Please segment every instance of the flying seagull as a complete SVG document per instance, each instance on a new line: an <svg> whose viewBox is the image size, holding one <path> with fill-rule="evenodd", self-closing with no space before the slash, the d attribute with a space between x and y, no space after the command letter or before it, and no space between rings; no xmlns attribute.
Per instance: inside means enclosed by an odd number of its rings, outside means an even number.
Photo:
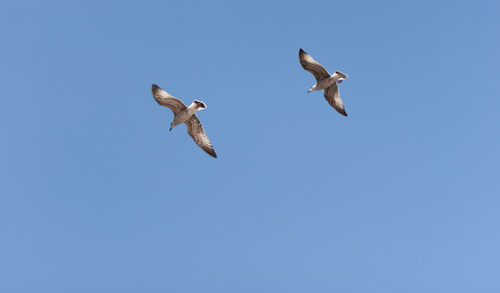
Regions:
<svg viewBox="0 0 500 293"><path fill-rule="evenodd" d="M340 96L337 83L340 83L349 76L339 71L337 71L332 75L320 64L315 60L308 53L301 49L300 49L299 53L299 57L300 63L304 69L308 71L313 74L317 82L307 92L323 90L324 88L324 96L328 103L336 110L342 115L347 116L343 103Z"/></svg>
<svg viewBox="0 0 500 293"><path fill-rule="evenodd" d="M188 107L181 101L168 93L155 84L152 84L152 95L159 105L165 106L171 109L175 116L171 124L170 131L176 126L182 123L186 124L188 133L193 139L199 147L200 147L207 153L216 159L217 157L212 145L205 132L200 121L196 115L196 111L207 108L204 102L196 100Z"/></svg>

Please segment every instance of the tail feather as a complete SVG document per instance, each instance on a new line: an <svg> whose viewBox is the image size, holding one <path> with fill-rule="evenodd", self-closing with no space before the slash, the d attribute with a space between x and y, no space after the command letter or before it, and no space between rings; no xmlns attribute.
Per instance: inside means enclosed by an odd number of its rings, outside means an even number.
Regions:
<svg viewBox="0 0 500 293"><path fill-rule="evenodd" d="M348 77L347 74L343 73L339 71L335 71L336 74L340 76L340 78L345 79Z"/></svg>
<svg viewBox="0 0 500 293"><path fill-rule="evenodd" d="M203 109L207 108L206 104L204 102L196 100L194 100L194 102L197 106L197 109Z"/></svg>

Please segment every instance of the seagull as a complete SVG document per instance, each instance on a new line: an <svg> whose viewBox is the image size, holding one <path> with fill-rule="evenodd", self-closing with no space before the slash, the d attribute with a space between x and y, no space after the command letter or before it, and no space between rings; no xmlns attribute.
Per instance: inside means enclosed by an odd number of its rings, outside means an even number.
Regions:
<svg viewBox="0 0 500 293"><path fill-rule="evenodd" d="M201 148L212 157L217 158L217 156L210 141L207 136L200 121L196 115L196 111L207 108L204 103L195 99L189 107L188 107L181 101L168 93L157 85L153 83L152 88L152 95L159 105L169 107L175 115L170 127L170 131L176 126L182 123L186 124L188 133L196 143Z"/></svg>
<svg viewBox="0 0 500 293"><path fill-rule="evenodd" d="M307 92L323 90L324 88L324 96L328 103L336 110L342 115L347 116L343 103L340 96L337 83L340 83L349 76L345 75L347 74L337 71L332 75L319 63L315 60L308 53L301 49L300 49L299 53L299 57L300 63L304 69L308 71L313 74L317 82L317 83L310 88Z"/></svg>

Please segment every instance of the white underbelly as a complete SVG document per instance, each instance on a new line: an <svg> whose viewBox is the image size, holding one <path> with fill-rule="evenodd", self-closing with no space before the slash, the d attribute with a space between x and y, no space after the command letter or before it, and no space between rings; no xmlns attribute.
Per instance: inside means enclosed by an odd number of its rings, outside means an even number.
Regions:
<svg viewBox="0 0 500 293"><path fill-rule="evenodd" d="M182 111L176 115L174 119L173 124L176 125L183 123L190 119L193 114L187 111Z"/></svg>
<svg viewBox="0 0 500 293"><path fill-rule="evenodd" d="M321 90L326 88L330 86L336 82L336 78L334 78L330 77L320 81L320 82L317 83L316 90Z"/></svg>

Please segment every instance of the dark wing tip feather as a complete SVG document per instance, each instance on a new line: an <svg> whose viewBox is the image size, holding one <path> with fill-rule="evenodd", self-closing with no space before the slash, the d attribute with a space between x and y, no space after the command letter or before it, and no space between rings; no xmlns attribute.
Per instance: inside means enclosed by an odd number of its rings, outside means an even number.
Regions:
<svg viewBox="0 0 500 293"><path fill-rule="evenodd" d="M211 152L207 152L208 154L215 158L217 158L217 153L216 155L215 151L212 150Z"/></svg>
<svg viewBox="0 0 500 293"><path fill-rule="evenodd" d="M308 54L301 48L300 47L299 54L299 58L302 59L303 59L304 55Z"/></svg>
<svg viewBox="0 0 500 293"><path fill-rule="evenodd" d="M152 84L152 94L155 100L160 104L160 101L157 96L160 91L162 91L162 90L158 85L154 84Z"/></svg>
<svg viewBox="0 0 500 293"><path fill-rule="evenodd" d="M333 104L330 105L336 110L336 111L342 115L347 117L348 116L345 110L346 109L342 107L342 108L337 105Z"/></svg>
<svg viewBox="0 0 500 293"><path fill-rule="evenodd" d="M208 146L201 146L200 144L200 146L206 153L215 158L217 158L217 155L214 150L212 145L211 144Z"/></svg>
<svg viewBox="0 0 500 293"><path fill-rule="evenodd" d="M161 89L158 85L154 84L152 84L152 94L156 102L160 105L162 105L160 100L157 96L157 93L162 90Z"/></svg>

